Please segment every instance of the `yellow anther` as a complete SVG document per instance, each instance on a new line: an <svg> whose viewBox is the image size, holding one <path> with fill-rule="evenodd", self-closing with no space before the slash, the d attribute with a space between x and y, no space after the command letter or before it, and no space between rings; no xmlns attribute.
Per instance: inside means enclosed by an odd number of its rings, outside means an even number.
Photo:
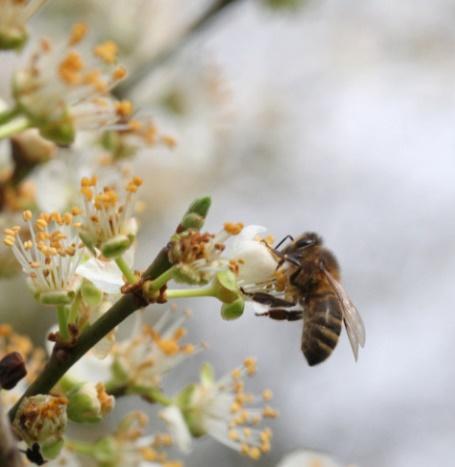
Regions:
<svg viewBox="0 0 455 467"><path fill-rule="evenodd" d="M166 146L171 149L173 149L177 146L177 142L175 138L169 135L162 135L160 138L161 142Z"/></svg>
<svg viewBox="0 0 455 467"><path fill-rule="evenodd" d="M192 344L186 344L182 347L182 351L187 354L191 354L194 353L195 349L195 346Z"/></svg>
<svg viewBox="0 0 455 467"><path fill-rule="evenodd" d="M118 47L116 43L112 41L106 41L94 47L94 54L106 63L111 64L115 63L117 59Z"/></svg>
<svg viewBox="0 0 455 467"><path fill-rule="evenodd" d="M243 442L240 446L240 453L246 455L250 454L249 453L249 448L248 444L244 443Z"/></svg>
<svg viewBox="0 0 455 467"><path fill-rule="evenodd" d="M248 454L250 458L254 460L258 460L261 456L261 452L259 448L257 447L252 447L251 449L250 447Z"/></svg>
<svg viewBox="0 0 455 467"><path fill-rule="evenodd" d="M87 26L83 23L77 23L73 25L70 35L69 40L69 45L72 46L76 45L82 41L86 35L88 30Z"/></svg>
<svg viewBox="0 0 455 467"><path fill-rule="evenodd" d="M116 103L116 113L121 117L126 117L130 115L133 111L133 106L131 102L132 101L124 100Z"/></svg>
<svg viewBox="0 0 455 467"><path fill-rule="evenodd" d="M257 369L256 366L257 366L255 358L249 357L245 359L243 363L248 375L250 376L255 374Z"/></svg>
<svg viewBox="0 0 455 467"><path fill-rule="evenodd" d="M233 441L238 441L240 438L239 433L235 430L229 430L228 434L228 438Z"/></svg>
<svg viewBox="0 0 455 467"><path fill-rule="evenodd" d="M28 221L32 219L32 212L30 210L26 210L22 212L23 219L24 221Z"/></svg>
<svg viewBox="0 0 455 467"><path fill-rule="evenodd" d="M75 206L71 210L71 214L74 216L79 216L81 212L80 208L79 208Z"/></svg>
<svg viewBox="0 0 455 467"><path fill-rule="evenodd" d="M64 224L66 225L70 225L72 222L73 217L71 213L67 212L66 214L65 212L62 218Z"/></svg>
<svg viewBox="0 0 455 467"><path fill-rule="evenodd" d="M128 125L129 129L134 132L135 131L139 131L143 126L141 122L137 120L129 120Z"/></svg>
<svg viewBox="0 0 455 467"><path fill-rule="evenodd" d="M11 247L14 245L15 241L15 237L6 235L8 236L5 236L3 241L6 246Z"/></svg>
<svg viewBox="0 0 455 467"><path fill-rule="evenodd" d="M39 263L35 261L32 261L29 263L31 268L36 269L37 269L41 266L40 265Z"/></svg>
<svg viewBox="0 0 455 467"><path fill-rule="evenodd" d="M45 219L41 218L40 218L36 220L36 226L38 230L44 230L47 226L48 224Z"/></svg>
<svg viewBox="0 0 455 467"><path fill-rule="evenodd" d="M269 389L265 389L262 393L262 397L264 401L270 401L273 397L273 392Z"/></svg>
<svg viewBox="0 0 455 467"><path fill-rule="evenodd" d="M120 80L126 77L127 73L126 69L122 67L118 67L114 70L113 75L113 79L117 81L118 80Z"/></svg>
<svg viewBox="0 0 455 467"><path fill-rule="evenodd" d="M17 234L17 232L12 228L7 228L3 230L5 231L4 232L5 236L11 236L15 237Z"/></svg>
<svg viewBox="0 0 455 467"><path fill-rule="evenodd" d="M91 201L93 198L93 193L91 189L87 186L82 186L81 189L81 193L85 198L87 201Z"/></svg>
<svg viewBox="0 0 455 467"><path fill-rule="evenodd" d="M144 447L140 449L140 451L142 456L145 461L153 462L158 460L159 455L157 451L150 447Z"/></svg>
<svg viewBox="0 0 455 467"><path fill-rule="evenodd" d="M173 338L177 341L183 338L187 333L186 329L182 327L180 327L175 330Z"/></svg>
<svg viewBox="0 0 455 467"><path fill-rule="evenodd" d="M232 370L231 375L231 376L233 379L237 379L241 378L242 374L240 369L239 368Z"/></svg>
<svg viewBox="0 0 455 467"><path fill-rule="evenodd" d="M80 72L85 66L80 55L74 51L70 51L60 64L58 68L58 73L60 77L66 84L71 85L76 85L81 83L81 77Z"/></svg>
<svg viewBox="0 0 455 467"><path fill-rule="evenodd" d="M271 445L269 441L265 441L261 443L260 448L263 453L267 453L270 452L271 449Z"/></svg>
<svg viewBox="0 0 455 467"><path fill-rule="evenodd" d="M264 408L262 413L264 417L269 418L276 418L278 415L278 411L269 406L264 407Z"/></svg>
<svg viewBox="0 0 455 467"><path fill-rule="evenodd" d="M157 344L160 349L164 354L169 355L175 355L179 350L179 348L178 343L173 340L163 339L157 342Z"/></svg>
<svg viewBox="0 0 455 467"><path fill-rule="evenodd" d="M224 225L224 230L228 233L232 235L238 235L243 229L244 225L241 223L236 223L226 222Z"/></svg>
<svg viewBox="0 0 455 467"><path fill-rule="evenodd" d="M24 247L27 251L28 250L32 249L33 245L32 241L30 240L24 242Z"/></svg>
<svg viewBox="0 0 455 467"><path fill-rule="evenodd" d="M241 405L237 402L233 402L231 405L230 409L231 413L236 413L240 411L241 407Z"/></svg>
<svg viewBox="0 0 455 467"><path fill-rule="evenodd" d="M251 437L252 433L252 430L250 428L246 427L243 429L243 433L245 437L246 438L247 438Z"/></svg>

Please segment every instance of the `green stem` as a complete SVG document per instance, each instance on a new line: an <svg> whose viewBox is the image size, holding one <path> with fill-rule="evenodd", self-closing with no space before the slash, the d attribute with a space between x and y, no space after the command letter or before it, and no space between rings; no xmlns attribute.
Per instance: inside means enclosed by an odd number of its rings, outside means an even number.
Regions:
<svg viewBox="0 0 455 467"><path fill-rule="evenodd" d="M64 305L57 305L57 312L59 329L59 333L61 337L64 341L68 341L70 336L69 337L68 326L68 308Z"/></svg>
<svg viewBox="0 0 455 467"><path fill-rule="evenodd" d="M66 348L63 359L61 349L54 350L48 362L35 381L28 387L26 391L11 409L9 413L10 421L14 420L17 410L24 398L39 394L47 394L57 383L66 372L86 353L104 337L135 311L144 307L144 299L135 294L131 293L124 295L103 315L83 332L73 347ZM157 278L172 266L169 262L166 246L158 254L153 262L142 275L143 279L152 280ZM186 214L193 212L200 213L205 219L210 203L209 198L205 197L197 200L192 204ZM205 208L201 212L201 205Z"/></svg>
<svg viewBox="0 0 455 467"><path fill-rule="evenodd" d="M162 391L157 388L149 388L133 387L130 391L131 393L138 394L148 399L152 402L160 404L164 406L168 406L172 404L172 399L166 396Z"/></svg>
<svg viewBox="0 0 455 467"><path fill-rule="evenodd" d="M172 279L175 271L175 266L172 266L162 274L158 277L152 281L149 281L148 286L150 291L151 290L158 291L168 282Z"/></svg>
<svg viewBox="0 0 455 467"><path fill-rule="evenodd" d="M152 71L160 66L179 52L183 46L187 44L190 37L200 32L231 5L236 3L240 0L216 0L209 6L205 12L188 27L186 31L163 50L146 62L139 66L128 78L124 83L114 89L114 93L117 97L122 98L129 95Z"/></svg>
<svg viewBox="0 0 455 467"><path fill-rule="evenodd" d="M166 299L186 298L205 297L216 296L214 288L211 283L211 285L204 287L199 288L179 289L172 289L166 291Z"/></svg>
<svg viewBox="0 0 455 467"><path fill-rule="evenodd" d="M94 453L94 446L92 443L88 442L65 439L65 446L72 451L74 451L80 454L84 454L91 455Z"/></svg>
<svg viewBox="0 0 455 467"><path fill-rule="evenodd" d="M0 140L3 139L8 138L27 129L31 125L28 119L24 117L19 117L5 124L0 126Z"/></svg>
<svg viewBox="0 0 455 467"><path fill-rule="evenodd" d="M134 284L137 280L137 279L134 273L130 268L122 256L118 256L120 257L115 258L115 261L120 270L130 284Z"/></svg>
<svg viewBox="0 0 455 467"><path fill-rule="evenodd" d="M1 112L0 113L0 125L1 125L8 122L14 118L19 115L20 111L17 107L13 107L15 108L5 110Z"/></svg>

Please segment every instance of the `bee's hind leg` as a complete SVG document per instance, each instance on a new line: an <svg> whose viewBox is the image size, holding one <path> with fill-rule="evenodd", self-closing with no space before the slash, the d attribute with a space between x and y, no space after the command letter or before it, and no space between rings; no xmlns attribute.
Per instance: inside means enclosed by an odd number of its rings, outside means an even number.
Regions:
<svg viewBox="0 0 455 467"><path fill-rule="evenodd" d="M294 321L302 319L303 315L302 311L292 311L280 308L273 308L263 313L256 313L255 316L266 316L272 319L277 320L283 320Z"/></svg>

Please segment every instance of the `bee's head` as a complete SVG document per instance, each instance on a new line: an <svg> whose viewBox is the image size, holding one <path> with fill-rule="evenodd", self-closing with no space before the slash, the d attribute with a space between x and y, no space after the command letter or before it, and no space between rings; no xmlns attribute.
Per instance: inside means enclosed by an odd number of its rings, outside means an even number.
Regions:
<svg viewBox="0 0 455 467"><path fill-rule="evenodd" d="M318 246L322 244L322 240L320 236L317 234L313 232L307 232L298 237L294 242L293 247L297 250L303 249L306 248L313 246Z"/></svg>

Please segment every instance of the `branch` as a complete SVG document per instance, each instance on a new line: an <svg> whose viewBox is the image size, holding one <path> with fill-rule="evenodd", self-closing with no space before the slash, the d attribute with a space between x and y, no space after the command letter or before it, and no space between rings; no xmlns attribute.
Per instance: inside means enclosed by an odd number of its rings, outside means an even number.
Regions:
<svg viewBox="0 0 455 467"><path fill-rule="evenodd" d="M229 6L240 0L217 0L192 24L189 27L185 32L148 62L143 63L125 82L114 89L113 94L119 98L125 98L142 80L148 76L150 72L164 63L174 56L186 43L191 36L202 31Z"/></svg>
<svg viewBox="0 0 455 467"><path fill-rule="evenodd" d="M118 325L134 312L147 304L142 296L132 293L127 293L79 337L74 346L63 349L56 345L47 364L36 380L29 386L25 393L14 406L9 413L10 419L13 420L19 406L23 399L38 394L46 394L53 388L64 374L87 352L97 343ZM191 227L198 229L202 226L210 206L210 197L203 197L194 201L186 212L177 228L179 232ZM144 273L139 282L156 278L172 266L168 259L166 246L158 254L153 262Z"/></svg>
<svg viewBox="0 0 455 467"><path fill-rule="evenodd" d="M22 457L21 456L10 428L9 422L7 417L3 410L2 402L0 397L0 466L17 467L23 467Z"/></svg>

